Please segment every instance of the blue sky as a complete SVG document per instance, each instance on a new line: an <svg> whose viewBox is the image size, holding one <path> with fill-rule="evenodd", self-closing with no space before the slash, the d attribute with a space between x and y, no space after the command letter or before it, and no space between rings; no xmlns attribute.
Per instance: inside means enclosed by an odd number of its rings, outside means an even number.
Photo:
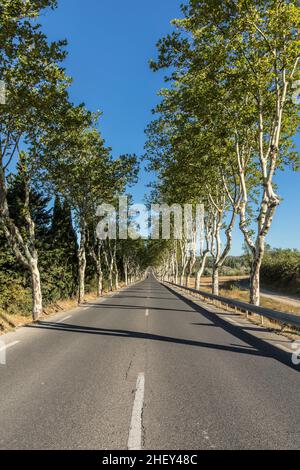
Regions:
<svg viewBox="0 0 300 470"><path fill-rule="evenodd" d="M58 0L58 8L53 11L46 11L41 20L50 40L66 38L69 42L68 49L69 55L65 65L68 73L74 80L71 91L72 98L76 103L84 102L90 110L100 110L104 113L101 119L101 132L107 144L112 147L114 156L126 153L135 153L142 156L145 139L144 129L152 118L151 110L157 102L157 92L163 84L163 73L154 74L149 68L148 61L156 55L156 43L159 38L172 30L170 19L180 16L180 0ZM299 215L300 187L300 174L288 171L277 177L280 195L284 198L284 202L277 212L268 241L272 246L283 247L300 248L300 219ZM153 177L142 170L139 182L131 191L136 202L142 202L147 191L147 185ZM242 237L237 228L235 232L233 254L240 254L243 242Z"/></svg>

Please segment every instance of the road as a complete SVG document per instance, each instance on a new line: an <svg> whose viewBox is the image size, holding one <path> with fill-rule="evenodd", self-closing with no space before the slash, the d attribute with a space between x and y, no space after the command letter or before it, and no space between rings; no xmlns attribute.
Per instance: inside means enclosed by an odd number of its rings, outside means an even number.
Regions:
<svg viewBox="0 0 300 470"><path fill-rule="evenodd" d="M279 302L285 304L295 307L300 308L300 301L298 296L288 295L287 295L283 293L272 291L266 289L262 289L262 297L268 298Z"/></svg>
<svg viewBox="0 0 300 470"><path fill-rule="evenodd" d="M7 346L7 365L0 367L0 449L7 449L159 449L196 449L297 449L300 445L299 372L283 363L266 348L244 341L234 326L227 328L215 318L204 311L200 311L151 277L111 297L44 322L21 329L16 332L2 337Z"/></svg>

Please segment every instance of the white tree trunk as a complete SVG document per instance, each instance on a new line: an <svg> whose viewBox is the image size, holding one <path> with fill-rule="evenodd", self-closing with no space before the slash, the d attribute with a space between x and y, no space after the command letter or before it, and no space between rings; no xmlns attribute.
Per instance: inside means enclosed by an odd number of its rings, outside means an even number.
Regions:
<svg viewBox="0 0 300 470"><path fill-rule="evenodd" d="M255 305L258 306L260 305L260 265L257 263L253 263L252 272L251 270L250 289L250 302Z"/></svg>
<svg viewBox="0 0 300 470"><path fill-rule="evenodd" d="M117 291L119 288L119 276L117 268L115 271L115 287Z"/></svg>
<svg viewBox="0 0 300 470"><path fill-rule="evenodd" d="M4 230L4 234L18 261L30 272L32 285L32 317L34 321L37 321L42 312L42 296L40 274L38 266L38 255L35 246L35 225L30 213L29 200L29 189L28 184L25 184L25 194L24 213L27 224L27 229L28 241L25 241L20 231L10 216L7 198L7 191L4 173L1 167L0 172L0 222Z"/></svg>
<svg viewBox="0 0 300 470"><path fill-rule="evenodd" d="M85 283L86 261L86 226L84 222L81 225L81 231L80 244L78 252L78 272L79 276L78 297L78 303L80 304L84 302L85 298Z"/></svg>
<svg viewBox="0 0 300 470"><path fill-rule="evenodd" d="M79 254L79 284L78 303L80 304L84 302L85 298L85 278L86 262L85 255L82 251Z"/></svg>
<svg viewBox="0 0 300 470"><path fill-rule="evenodd" d="M203 275L206 264L207 259L209 254L209 251L205 251L207 252L204 252L202 258L200 267L198 271L197 272L195 284L195 288L199 290L201 285L201 279Z"/></svg>
<svg viewBox="0 0 300 470"><path fill-rule="evenodd" d="M112 292L113 290L113 280L114 262L113 253L111 249L111 246L109 238L107 241L107 245L108 246L104 247L104 255L107 268L108 272L108 277L109 291Z"/></svg>
<svg viewBox="0 0 300 470"><path fill-rule="evenodd" d="M219 295L219 268L220 267L216 266L213 268L212 283L212 291L213 295Z"/></svg>
<svg viewBox="0 0 300 470"><path fill-rule="evenodd" d="M101 269L98 269L97 276L97 296L100 297L103 295L103 274Z"/></svg>
<svg viewBox="0 0 300 470"><path fill-rule="evenodd" d="M255 252L253 255L253 260L251 269L250 282L250 302L258 307L260 304L260 272L263 259L265 250L265 238L261 235L258 239Z"/></svg>
<svg viewBox="0 0 300 470"><path fill-rule="evenodd" d="M97 275L97 297L101 297L103 294L103 274L102 267L101 254L101 250L102 246L99 241L96 240L96 244L90 248L90 255L94 261Z"/></svg>
<svg viewBox="0 0 300 470"><path fill-rule="evenodd" d="M176 257L175 264L175 284L178 284L178 280L179 270L177 258Z"/></svg>
<svg viewBox="0 0 300 470"><path fill-rule="evenodd" d="M38 263L37 259L32 259L30 266L32 282L32 296L33 304L32 311L33 321L37 321L39 317L42 313L43 308L42 301L42 293L41 288L40 273L38 267Z"/></svg>
<svg viewBox="0 0 300 470"><path fill-rule="evenodd" d="M127 288L128 284L128 265L127 261L124 261L124 271L125 285Z"/></svg>

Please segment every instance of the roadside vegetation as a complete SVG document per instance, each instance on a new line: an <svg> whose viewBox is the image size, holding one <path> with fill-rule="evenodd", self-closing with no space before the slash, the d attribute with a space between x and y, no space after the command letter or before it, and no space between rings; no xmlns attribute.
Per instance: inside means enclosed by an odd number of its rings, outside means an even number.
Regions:
<svg viewBox="0 0 300 470"><path fill-rule="evenodd" d="M274 289L292 294L300 295L300 253L298 250L278 249L267 251L262 267L262 278L265 286Z"/></svg>

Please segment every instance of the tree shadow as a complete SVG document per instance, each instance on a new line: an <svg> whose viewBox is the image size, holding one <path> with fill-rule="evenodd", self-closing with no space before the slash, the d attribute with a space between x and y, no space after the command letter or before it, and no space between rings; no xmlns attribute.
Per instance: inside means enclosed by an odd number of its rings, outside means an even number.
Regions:
<svg viewBox="0 0 300 470"><path fill-rule="evenodd" d="M153 341L163 342L202 348L226 351L254 356L268 357L268 355L250 347L246 350L246 346L233 346L223 345L199 341L178 338L128 330L110 329L99 328L82 326L70 324L62 324L40 321L39 323L27 325L27 328L39 329L43 329L68 333L69 332L81 334L86 334L113 337L148 340Z"/></svg>
<svg viewBox="0 0 300 470"><path fill-rule="evenodd" d="M156 307L149 306L149 307L142 305L143 306L133 305L128 305L112 304L108 304L101 303L97 304L88 304L88 306L92 308L106 309L110 309L131 310L143 310L147 308L151 310L177 312L189 313L193 313L193 311L191 310L174 309L170 308Z"/></svg>
<svg viewBox="0 0 300 470"><path fill-rule="evenodd" d="M185 297L178 292L173 290L167 286L164 286L166 290L173 294L196 312L200 313L205 318L237 338L258 350L267 357L271 357L289 367L297 371L300 371L300 365L293 364L290 354L255 336L254 336L247 332L256 330L249 327L244 328L230 323L223 319L222 316L228 316L228 312L218 313L211 312ZM261 331L261 327L256 329Z"/></svg>
<svg viewBox="0 0 300 470"><path fill-rule="evenodd" d="M133 296L129 295L123 296L125 295L120 295L119 294L118 299L126 299L130 298L130 299L134 298L143 299L149 300L147 299L164 300L172 300L172 297L154 297L142 295L143 296Z"/></svg>

